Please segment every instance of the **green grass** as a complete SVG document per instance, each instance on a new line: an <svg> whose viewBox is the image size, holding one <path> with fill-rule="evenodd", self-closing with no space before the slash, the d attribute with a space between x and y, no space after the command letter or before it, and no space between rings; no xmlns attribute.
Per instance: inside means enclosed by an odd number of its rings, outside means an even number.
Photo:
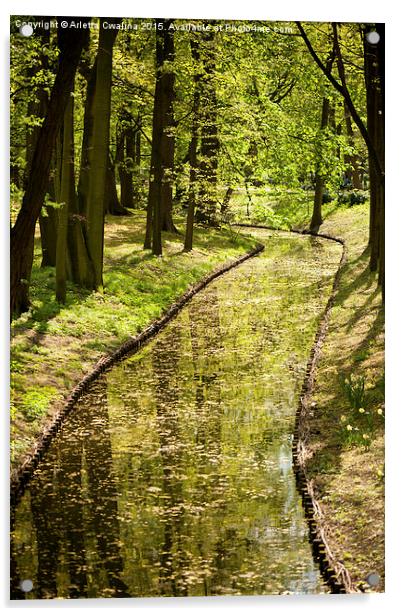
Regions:
<svg viewBox="0 0 401 616"><path fill-rule="evenodd" d="M156 318L193 284L220 265L245 253L255 245L255 240L240 234L237 230L196 228L194 235L194 250L190 253L183 253L183 236L165 233L163 237L164 255L156 258L142 248L145 220L144 212L136 212L130 217L108 218L106 226L104 281L104 293L82 291L69 282L65 306L55 300L55 274L53 268L40 268L40 244L37 238L31 285L31 309L12 323L13 336L11 345L12 435L13 466L18 465L41 431L51 412L55 411L74 386L91 368L101 356L115 349L130 337L134 336ZM177 225L183 229L183 218L177 217Z"/></svg>
<svg viewBox="0 0 401 616"><path fill-rule="evenodd" d="M346 241L347 261L343 269L330 318L328 330L319 361L313 395L314 405L313 415L310 420L309 455L307 465L307 473L317 488L332 552L339 560L346 561L355 586L371 572L378 572L382 579L377 591L384 589L384 409L384 312L375 273L370 272L367 246L369 223L369 205L364 204L338 209L327 218L321 228L322 232L341 237ZM352 553L352 559L345 556Z"/></svg>
<svg viewBox="0 0 401 616"><path fill-rule="evenodd" d="M279 229L302 228L308 227L312 215L314 194L312 190L294 189L288 189L281 187L264 187L262 188L249 188L250 200L244 190L237 190L231 198L228 218L233 222L251 222L268 225ZM324 220L334 213L343 210L347 210L350 206L349 201L353 191L340 191L336 194L331 195L332 200L322 205L322 213ZM367 192L359 191L357 195L367 199Z"/></svg>
<svg viewBox="0 0 401 616"><path fill-rule="evenodd" d="M28 421L32 421L42 416L47 410L50 402L54 400L55 396L57 396L57 388L44 386L39 388L29 387L25 393L21 396L21 408L22 412Z"/></svg>

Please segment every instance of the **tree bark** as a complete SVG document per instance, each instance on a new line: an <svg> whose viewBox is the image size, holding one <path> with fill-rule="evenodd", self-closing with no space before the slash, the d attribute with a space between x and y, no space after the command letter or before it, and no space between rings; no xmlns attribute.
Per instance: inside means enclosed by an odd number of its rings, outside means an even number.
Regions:
<svg viewBox="0 0 401 616"><path fill-rule="evenodd" d="M125 132L125 157L126 179L126 188L124 198L124 200L121 195L121 204L126 208L134 209L133 190L133 175L135 152L135 130L129 126Z"/></svg>
<svg viewBox="0 0 401 616"><path fill-rule="evenodd" d="M164 69L161 77L162 85L163 128L161 148L162 166L161 212L161 223L162 231L177 232L172 216L173 200L174 166L175 144L175 131L174 106L173 108L174 97L175 73L170 66L167 71ZM172 63L175 58L174 38L173 31L169 31L167 24L163 32L163 62Z"/></svg>
<svg viewBox="0 0 401 616"><path fill-rule="evenodd" d="M34 164L31 169L20 211L14 226L11 231L11 252L10 308L11 314L19 314L27 310L29 306L29 288L33 259L34 238L35 228L43 203L48 184L51 158L57 134L63 120L64 113L73 84L75 75L82 49L88 36L88 30L68 28L64 29L60 27L58 34L58 40L60 51L58 71L51 93L47 112L39 133L33 156ZM72 19L62 17L59 21Z"/></svg>
<svg viewBox="0 0 401 616"><path fill-rule="evenodd" d="M369 44L365 36L364 43L364 58L367 104L367 124L369 132L382 168L384 171L384 28L383 24L376 24L376 30L381 34L381 39L378 45ZM370 256L370 271L379 271L379 281L384 295L384 226L385 222L384 201L384 176L378 172L373 157L369 155L370 218L369 241L371 251Z"/></svg>
<svg viewBox="0 0 401 616"><path fill-rule="evenodd" d="M128 207L133 208L133 189L132 185L133 179L132 174L129 170L129 162L127 159L128 154L127 150L130 149L127 142L127 136L128 128L119 126L117 130L116 163L117 165L120 184L120 195L121 205L124 207Z"/></svg>
<svg viewBox="0 0 401 616"><path fill-rule="evenodd" d="M69 206L71 200L75 198L74 165L73 98L71 94L64 115L62 154L61 181L61 192L60 197L61 205L59 209L56 254L56 297L57 301L64 304L66 299L67 261L68 256L67 251L68 222Z"/></svg>
<svg viewBox="0 0 401 616"><path fill-rule="evenodd" d="M345 161L349 167L349 176L352 183L353 188L360 190L363 188L362 183L358 161L358 157L354 154L345 156ZM353 131L351 117L345 101L344 102L344 115L349 146L354 147L354 133Z"/></svg>
<svg viewBox="0 0 401 616"><path fill-rule="evenodd" d="M106 213L116 216L129 215L130 213L126 208L122 206L118 197L117 189L116 185L115 168L113 163L109 152L108 156L105 195Z"/></svg>
<svg viewBox="0 0 401 616"><path fill-rule="evenodd" d="M323 145L322 141L324 138L323 132L328 128L329 121L330 103L329 99L325 97L323 100L320 133L318 140L318 156L316 173L313 211L310 226L310 231L315 233L318 232L319 228L323 221L322 216L322 203L325 184L325 178L322 169L322 155L323 157L322 149Z"/></svg>
<svg viewBox="0 0 401 616"><path fill-rule="evenodd" d="M105 198L109 144L110 117L111 103L112 65L112 55L114 42L118 31L114 29L103 29L101 19L97 60L96 83L93 107L93 134L89 157L88 197L86 206L87 226L87 241L89 254L94 270L94 289L103 290L103 258L104 236Z"/></svg>
<svg viewBox="0 0 401 616"><path fill-rule="evenodd" d="M51 266L55 266L56 254L56 247L58 215L55 209L50 206L46 208L46 214L43 214L44 205L39 215L40 235L41 240L42 256L41 267ZM39 85L34 92L34 99L29 99L27 115L43 119L46 115L48 104L48 95L43 85ZM34 151L40 130L40 126L36 126L27 130L26 139L26 160L23 183L25 190L31 170ZM31 68L28 75L28 79L35 77L39 71L46 72L49 68L48 55L43 51L48 47L50 40L50 30L43 30L40 35L41 50L39 54L39 61L35 66ZM49 183L48 192L52 193L52 181L50 178ZM57 157L53 157L55 162ZM55 201L54 193L53 200Z"/></svg>
<svg viewBox="0 0 401 616"><path fill-rule="evenodd" d="M201 127L201 138L199 172L200 189L199 204L197 211L197 221L212 225L216 224L217 190L217 176L219 144L217 122L217 97L214 77L216 68L215 36L213 32L207 32L204 36L204 42L201 57L203 61L203 72L201 80L201 90L202 94L200 123Z"/></svg>
<svg viewBox="0 0 401 616"><path fill-rule="evenodd" d="M190 167L189 183L188 204L185 239L184 246L184 251L188 252L192 250L193 246L193 229L195 216L198 163L197 151L198 147L199 119L200 93L199 87L200 85L199 60L200 62L199 45L198 41L191 39L191 50L193 61L195 66L194 81L194 94L193 105L192 128L191 140L188 152L188 156Z"/></svg>
<svg viewBox="0 0 401 616"><path fill-rule="evenodd" d="M163 23L163 30L156 29L156 79L153 114L151 161L147 211L146 236L145 234L144 248L150 248L151 244L153 254L162 255L162 247L161 230L172 224L172 192L174 148L171 139L170 133L172 126L173 111L172 104L173 100L174 74L171 70L166 70L165 62L174 60L174 50L173 33L168 29L173 20L157 19L156 24Z"/></svg>
<svg viewBox="0 0 401 616"><path fill-rule="evenodd" d="M81 156L77 195L78 193L78 211L84 216L86 215L89 184L89 174L90 162L89 158L93 135L93 124L94 120L93 115L94 111L93 108L96 84L97 66L97 58L96 56L93 66L87 73L87 85L84 114L83 135L81 150Z"/></svg>

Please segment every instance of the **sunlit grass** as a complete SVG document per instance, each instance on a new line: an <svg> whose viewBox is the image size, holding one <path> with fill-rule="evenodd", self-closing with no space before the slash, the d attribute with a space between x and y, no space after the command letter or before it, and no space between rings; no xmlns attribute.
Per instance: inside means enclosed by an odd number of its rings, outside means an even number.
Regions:
<svg viewBox="0 0 401 616"><path fill-rule="evenodd" d="M143 248L145 217L144 212L135 212L132 216L120 218L108 218L106 226L103 293L78 289L73 283L68 283L66 302L63 306L55 300L55 273L52 267L40 268L40 243L37 237L31 285L31 309L13 322L12 367L13 440L24 440L26 446L15 445L16 460L31 442L40 429L41 422L57 399L66 394L103 354L116 348L130 337L134 336L156 318L190 286L221 264L250 250L256 240L239 235L238 230L197 228L194 234L194 250L190 253L183 253L183 235L163 234L164 255L157 258ZM177 216L179 230L184 230L184 217Z"/></svg>

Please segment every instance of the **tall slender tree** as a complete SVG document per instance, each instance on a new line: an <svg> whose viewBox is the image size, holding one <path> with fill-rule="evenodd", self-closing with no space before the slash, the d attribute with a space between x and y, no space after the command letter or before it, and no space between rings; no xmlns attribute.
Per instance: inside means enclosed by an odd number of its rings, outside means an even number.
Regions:
<svg viewBox="0 0 401 616"><path fill-rule="evenodd" d="M317 140L317 147L318 151L317 160L317 165L315 177L315 185L313 211L310 223L310 230L313 232L317 232L323 221L322 216L322 206L325 183L325 178L323 168L323 156L322 149L324 141L324 132L328 129L329 119L330 100L326 97L323 98L320 131L321 133Z"/></svg>
<svg viewBox="0 0 401 616"><path fill-rule="evenodd" d="M60 204L58 220L58 226L56 252L56 297L59 302L65 303L66 297L67 265L68 255L67 247L69 207L71 200L75 199L74 158L74 126L73 97L71 93L64 115L61 176Z"/></svg>
<svg viewBox="0 0 401 616"><path fill-rule="evenodd" d="M50 96L47 112L39 132L33 156L34 163L31 168L20 210L15 223L11 231L11 247L10 308L12 314L19 314L29 308L29 286L33 260L34 238L35 228L44 199L48 185L51 158L57 135L64 117L64 112L69 98L82 49L88 37L88 30L84 29L62 28L58 29L58 44L60 52L58 70ZM58 22L75 19L60 17Z"/></svg>
<svg viewBox="0 0 401 616"><path fill-rule="evenodd" d="M201 112L200 125L201 129L199 171L198 175L200 185L199 206L197 210L197 221L214 224L216 220L217 190L217 179L219 144L217 121L217 98L215 78L216 70L216 35L211 29L204 34L201 51L202 64L201 91L202 95L200 108Z"/></svg>
<svg viewBox="0 0 401 616"><path fill-rule="evenodd" d="M93 132L89 158L88 190L86 207L88 251L94 268L94 288L101 290L103 286L103 259L104 237L105 197L106 186L109 144L111 97L112 73L112 59L113 47L118 31L114 28L104 27L104 22L101 18L100 23L99 44L97 56L96 77L96 82L93 106ZM116 19L112 21L116 23L122 20Z"/></svg>
<svg viewBox="0 0 401 616"><path fill-rule="evenodd" d="M189 147L188 156L190 168L189 179L188 206L184 250L188 252L192 250L193 244L193 232L197 193L198 152L199 130L200 85L199 60L200 62L199 45L199 41L192 38L190 42L191 47L191 51L194 67L194 90L191 135L191 139Z"/></svg>
<svg viewBox="0 0 401 616"><path fill-rule="evenodd" d="M171 132L173 128L173 103L174 77L171 63L174 58L174 52L173 31L169 28L173 20L161 19L156 21L156 78L153 113L152 140L150 175L148 198L146 231L144 248L152 248L153 255L162 255L162 244L161 233L163 228L173 231L172 214L172 191L174 152L174 141Z"/></svg>
<svg viewBox="0 0 401 616"><path fill-rule="evenodd" d="M385 258L384 235L384 175L385 171L384 148L384 24L375 23L375 30L379 35L378 43L371 43L366 37L369 31L366 27L362 29L364 40L364 55L367 98L367 123L366 126L356 108L347 85L344 63L340 44L337 24L332 22L333 42L333 47L336 59L339 81L327 69L311 43L301 23L296 22L301 35L313 59L333 86L343 97L350 113L364 140L368 150L369 160L369 178L371 194L370 228L371 264L372 271L376 271L379 266L379 281L384 301L384 264Z"/></svg>

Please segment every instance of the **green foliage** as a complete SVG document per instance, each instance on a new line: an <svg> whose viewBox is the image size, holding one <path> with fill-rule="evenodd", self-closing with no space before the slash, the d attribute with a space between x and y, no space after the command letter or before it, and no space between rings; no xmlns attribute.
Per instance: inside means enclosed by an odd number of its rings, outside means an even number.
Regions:
<svg viewBox="0 0 401 616"><path fill-rule="evenodd" d="M50 403L57 395L57 390L55 387L45 386L40 387L29 387L22 396L21 401L21 409L25 417L29 421L33 421L43 416L47 412Z"/></svg>
<svg viewBox="0 0 401 616"><path fill-rule="evenodd" d="M285 214L280 213L279 209L275 210L272 206L258 204L253 207L252 212L252 219L257 223L263 223L267 225L277 229L284 228L290 228L291 226L289 219Z"/></svg>
<svg viewBox="0 0 401 616"><path fill-rule="evenodd" d="M364 375L357 375L351 374L347 377L341 377L341 385L350 405L353 410L357 410L365 404L365 379Z"/></svg>
<svg viewBox="0 0 401 616"><path fill-rule="evenodd" d="M338 204L345 204L351 206L364 203L368 200L369 196L367 191L357 190L356 189L349 191L341 191L338 196Z"/></svg>
<svg viewBox="0 0 401 616"><path fill-rule="evenodd" d="M339 432L341 441L350 446L362 446L369 449L374 437L375 431L384 422L384 411L382 406L374 408L372 403L367 403L366 386L366 380L364 375L358 375L350 374L349 377L341 378L341 386L350 406L350 411L346 414L341 415Z"/></svg>
<svg viewBox="0 0 401 616"><path fill-rule="evenodd" d="M379 427L383 425L384 419L384 412L382 407L367 409L364 406L357 409L352 409L351 413L341 416L340 435L342 442L349 446L362 446L367 449L371 446L375 431Z"/></svg>

